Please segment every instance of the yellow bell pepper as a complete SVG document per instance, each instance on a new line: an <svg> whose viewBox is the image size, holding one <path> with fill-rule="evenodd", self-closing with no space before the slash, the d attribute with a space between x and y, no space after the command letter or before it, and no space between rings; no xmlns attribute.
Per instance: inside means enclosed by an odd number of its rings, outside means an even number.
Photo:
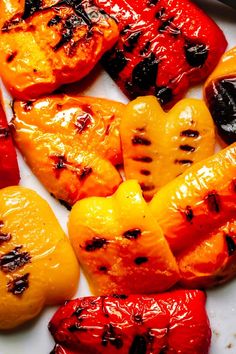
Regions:
<svg viewBox="0 0 236 354"><path fill-rule="evenodd" d="M34 191L21 187L10 187L0 190L0 330L11 329L35 317L42 309L46 305L54 305L59 304L73 296L77 288L79 277L79 267L72 248L64 233L47 203L38 195Z"/></svg>
<svg viewBox="0 0 236 354"><path fill-rule="evenodd" d="M122 183L114 195L106 198L98 197L93 197L81 200L75 204L69 218L69 236L77 256L88 278L93 294L108 294L153 293L166 290L176 283L179 278L178 267L160 228L151 214L148 207L143 198L141 189L136 181L131 180Z"/></svg>
<svg viewBox="0 0 236 354"><path fill-rule="evenodd" d="M154 95L146 97L141 97L129 103L125 110L120 129L124 161L124 165L125 175L127 179L137 179L142 187L143 193L146 199L150 200L157 190L182 173L189 167L195 163L213 154L215 141L214 126L211 116L206 106L202 100L192 99L185 99L176 104L168 113L164 112Z"/></svg>

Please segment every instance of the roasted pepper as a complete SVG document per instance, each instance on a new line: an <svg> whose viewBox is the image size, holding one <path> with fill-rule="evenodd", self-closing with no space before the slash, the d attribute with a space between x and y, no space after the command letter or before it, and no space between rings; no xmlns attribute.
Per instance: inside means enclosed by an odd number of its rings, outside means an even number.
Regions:
<svg viewBox="0 0 236 354"><path fill-rule="evenodd" d="M11 135L6 118L5 114L2 107L0 102L0 189L12 185L18 185L20 178L19 170L17 161L16 152L12 140Z"/></svg>
<svg viewBox="0 0 236 354"><path fill-rule="evenodd" d="M189 87L204 80L215 67L226 48L227 42L221 30L207 15L189 0L147 0L143 1L133 0L95 0L96 4L117 20L120 32L120 36L118 42L114 48L104 56L103 65L111 76L115 80L126 95L132 99L138 96L150 94L155 95L163 105L167 104L172 105L182 97Z"/></svg>
<svg viewBox="0 0 236 354"><path fill-rule="evenodd" d="M205 99L208 105L218 130L218 132L222 139L227 143L232 143L236 141L236 47L224 54L215 70L208 79L205 85L204 90Z"/></svg>
<svg viewBox="0 0 236 354"><path fill-rule="evenodd" d="M79 275L79 270L76 258L68 241L48 204L34 191L21 187L10 187L0 190L0 330L11 329L35 317L42 309L46 305L54 305L59 304L72 297L76 291Z"/></svg>
<svg viewBox="0 0 236 354"><path fill-rule="evenodd" d="M203 101L194 99L185 99L181 101L168 113L164 112L154 96L147 96L138 98L129 104L125 110L120 129L123 153L125 175L127 179L137 179L141 186L145 199L150 200L153 196L161 187L181 174L194 163L206 158L214 153L214 125L210 114Z"/></svg>
<svg viewBox="0 0 236 354"><path fill-rule="evenodd" d="M152 216L147 205L142 197L141 189L137 182L131 180L123 183L112 197L104 198L93 197L77 202L73 208L69 218L69 236L76 254L88 278L93 293L99 295L119 293L134 294L159 292L170 288L179 278L177 265L160 228Z"/></svg>
<svg viewBox="0 0 236 354"><path fill-rule="evenodd" d="M57 311L49 324L49 328L57 344L52 353L57 354L112 354L116 353L125 354L159 354L170 353L193 354L207 354L209 349L211 334L209 323L205 309L205 296L203 292L195 290L191 291L180 290L164 294L148 296L133 295L129 296L121 295L116 295L109 297L90 297L78 299L68 302Z"/></svg>
<svg viewBox="0 0 236 354"><path fill-rule="evenodd" d="M14 137L18 147L32 170L50 192L58 199L68 204L68 206L73 205L78 199L90 196L107 196L114 192L122 180L115 166L122 163L122 157L119 133L119 127L124 108L123 104L103 99L84 97L72 97L64 95L58 95L33 101L21 102L15 102L14 107L15 118L13 122L15 128Z"/></svg>
<svg viewBox="0 0 236 354"><path fill-rule="evenodd" d="M69 0L49 0L45 1L37 0L18 1L12 0L8 1L4 0L1 4L1 11L0 52L0 75L13 97L26 100L51 92L63 84L78 81L89 73L104 53L114 45L118 37L118 29L115 21L95 6L92 0L73 1Z"/></svg>
<svg viewBox="0 0 236 354"><path fill-rule="evenodd" d="M161 227L168 242L177 259L181 275L182 283L188 286L199 287L209 287L223 282L236 275L236 235L235 231L236 215L236 143L213 156L195 165L179 177L165 186L155 195L150 204L150 209L154 217Z"/></svg>

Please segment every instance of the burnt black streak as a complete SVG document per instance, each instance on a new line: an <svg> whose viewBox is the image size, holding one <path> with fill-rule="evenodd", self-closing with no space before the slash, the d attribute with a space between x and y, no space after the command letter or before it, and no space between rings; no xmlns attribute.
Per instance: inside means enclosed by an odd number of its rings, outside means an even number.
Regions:
<svg viewBox="0 0 236 354"><path fill-rule="evenodd" d="M22 18L23 19L25 20L26 19L33 15L33 14L41 9L42 5L42 0L25 0L25 5L24 12Z"/></svg>
<svg viewBox="0 0 236 354"><path fill-rule="evenodd" d="M155 17L157 19L161 19L165 13L165 8L162 7L156 14Z"/></svg>
<svg viewBox="0 0 236 354"><path fill-rule="evenodd" d="M109 269L105 266L98 266L98 270L101 272L106 273L108 270Z"/></svg>
<svg viewBox="0 0 236 354"><path fill-rule="evenodd" d="M196 130L187 129L189 130L185 130L180 133L181 138L182 137L186 137L195 138L199 137L199 132Z"/></svg>
<svg viewBox="0 0 236 354"><path fill-rule="evenodd" d="M184 48L186 59L189 65L193 67L202 67L205 63L207 59L208 55L208 49L205 44L190 42L191 41L187 41L184 47Z"/></svg>
<svg viewBox="0 0 236 354"><path fill-rule="evenodd" d="M123 237L124 237L130 240L135 240L139 237L141 236L142 232L140 229L136 228L134 229L132 229L127 231L123 233Z"/></svg>
<svg viewBox="0 0 236 354"><path fill-rule="evenodd" d="M85 249L87 252L91 252L95 251L104 247L108 242L105 238L95 237L91 240L86 242Z"/></svg>
<svg viewBox="0 0 236 354"><path fill-rule="evenodd" d="M193 164L193 161L189 159L175 159L174 162L176 164L185 165L189 165Z"/></svg>
<svg viewBox="0 0 236 354"><path fill-rule="evenodd" d="M143 156L139 157L133 157L133 160L139 162L150 163L154 160L150 157L146 156Z"/></svg>
<svg viewBox="0 0 236 354"><path fill-rule="evenodd" d="M181 30L174 25L173 26L174 17L172 17L167 20L163 22L162 23L159 27L158 30L160 33L168 33L173 36L175 37L181 34Z"/></svg>
<svg viewBox="0 0 236 354"><path fill-rule="evenodd" d="M11 63L15 58L17 55L17 51L12 52L11 54L7 55L6 61L7 63Z"/></svg>
<svg viewBox="0 0 236 354"><path fill-rule="evenodd" d="M219 213L220 211L220 198L219 194L215 191L213 191L209 193L205 196L205 201L207 204L208 208L210 212Z"/></svg>
<svg viewBox="0 0 236 354"><path fill-rule="evenodd" d="M123 346L123 342L121 338L116 333L114 326L110 324L106 325L105 324L104 331L102 336L102 340L101 344L106 347L108 344L109 343L117 349L121 349Z"/></svg>
<svg viewBox="0 0 236 354"><path fill-rule="evenodd" d="M79 179L82 181L86 179L93 171L91 167L84 167L84 169L83 167L79 173Z"/></svg>
<svg viewBox="0 0 236 354"><path fill-rule="evenodd" d="M189 146L191 145L185 144L187 145L180 145L179 148L180 150L188 152L194 152L195 151L195 147Z"/></svg>
<svg viewBox="0 0 236 354"><path fill-rule="evenodd" d="M87 332L88 329L85 327L81 326L81 323L79 322L77 323L76 323L72 325L71 324L68 328L68 331L72 333L75 332Z"/></svg>
<svg viewBox="0 0 236 354"><path fill-rule="evenodd" d="M1 245L2 244L11 240L12 237L11 234L7 233L9 234L7 234L0 232L0 247Z"/></svg>
<svg viewBox="0 0 236 354"><path fill-rule="evenodd" d="M151 42L149 41L147 41L144 46L140 51L140 54L143 55L147 53L151 46Z"/></svg>
<svg viewBox="0 0 236 354"><path fill-rule="evenodd" d="M221 137L226 143L230 144L236 141L236 75L233 77L226 77L211 83L206 89L206 96L208 103L209 108L215 123L217 127L218 132Z"/></svg>
<svg viewBox="0 0 236 354"><path fill-rule="evenodd" d="M119 74L125 67L128 62L128 60L125 56L123 52L123 51L116 49L114 50L108 51L103 57L102 61L103 65L107 71L113 79L117 79Z"/></svg>
<svg viewBox="0 0 236 354"><path fill-rule="evenodd" d="M126 40L124 45L124 49L128 52L132 52L135 48L141 35L142 35L142 31L138 31L136 32L135 32L129 35L129 36Z"/></svg>
<svg viewBox="0 0 236 354"><path fill-rule="evenodd" d="M159 60L155 57L154 53L150 53L150 55L137 64L133 70L132 75L132 83L133 85L139 87L137 88L143 91L144 90L148 90L150 87L155 85L158 71L158 66Z"/></svg>
<svg viewBox="0 0 236 354"><path fill-rule="evenodd" d="M60 199L58 199L59 203L65 207L68 211L71 211L72 207L67 201Z"/></svg>
<svg viewBox="0 0 236 354"><path fill-rule="evenodd" d="M30 254L27 252L20 252L23 246L18 246L20 247L15 247L15 249L5 254L0 257L0 268L4 273L13 272L21 268L25 265L30 262L31 258Z"/></svg>
<svg viewBox="0 0 236 354"><path fill-rule="evenodd" d="M132 144L135 145L143 145L147 146L151 145L151 141L147 139L140 136L135 135L132 139Z"/></svg>
<svg viewBox="0 0 236 354"><path fill-rule="evenodd" d="M144 263L148 262L148 258L146 257L138 257L134 260L135 264L140 265Z"/></svg>
<svg viewBox="0 0 236 354"><path fill-rule="evenodd" d="M173 93L171 88L163 86L156 86L155 89L155 95L158 99L162 105L164 105L168 103L172 100L173 96Z"/></svg>
<svg viewBox="0 0 236 354"><path fill-rule="evenodd" d="M232 237L228 235L226 235L225 238L227 245L228 251L228 255L231 256L233 255L236 249L236 246L234 241Z"/></svg>
<svg viewBox="0 0 236 354"><path fill-rule="evenodd" d="M185 216L187 221L190 222L193 220L194 216L193 210L192 210L191 206L187 206L183 211L183 212Z"/></svg>
<svg viewBox="0 0 236 354"><path fill-rule="evenodd" d="M29 273L26 274L20 277L17 277L11 281L7 284L8 291L17 296L21 295L26 291L29 286Z"/></svg>
<svg viewBox="0 0 236 354"><path fill-rule="evenodd" d="M146 354L147 352L147 345L146 338L143 336L137 335L134 339L130 348L129 353L130 354Z"/></svg>
<svg viewBox="0 0 236 354"><path fill-rule="evenodd" d="M55 15L48 23L47 26L50 27L51 27L60 23L62 19L61 18L59 15Z"/></svg>
<svg viewBox="0 0 236 354"><path fill-rule="evenodd" d="M0 126L0 139L7 139L10 135L10 133L9 128L1 128Z"/></svg>

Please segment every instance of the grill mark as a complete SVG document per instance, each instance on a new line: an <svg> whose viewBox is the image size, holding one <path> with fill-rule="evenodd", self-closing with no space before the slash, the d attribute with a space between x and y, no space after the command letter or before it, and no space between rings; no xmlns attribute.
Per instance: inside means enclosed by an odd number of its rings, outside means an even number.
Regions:
<svg viewBox="0 0 236 354"><path fill-rule="evenodd" d="M121 349L123 346L123 342L121 338L116 334L114 326L110 324L104 326L104 331L102 337L102 343L101 341L102 346L106 347L108 344L109 343L117 349Z"/></svg>
<svg viewBox="0 0 236 354"><path fill-rule="evenodd" d="M7 55L6 62L9 63L10 63L14 60L18 53L19 52L15 51Z"/></svg>
<svg viewBox="0 0 236 354"><path fill-rule="evenodd" d="M21 22L21 19L19 17L15 17L14 19L14 17L10 20L5 22L2 27L1 31L2 33L6 33L8 32L16 26ZM16 16L18 16L17 14Z"/></svg>
<svg viewBox="0 0 236 354"><path fill-rule="evenodd" d="M109 243L108 242L105 238L95 237L93 237L93 239L86 242L85 249L88 252L92 252L98 250L102 248Z"/></svg>
<svg viewBox="0 0 236 354"><path fill-rule="evenodd" d="M149 184L141 183L140 185L142 190L145 192L151 191L155 189L155 185L153 184Z"/></svg>
<svg viewBox="0 0 236 354"><path fill-rule="evenodd" d="M109 51L103 56L103 60L102 61L105 68L110 75L113 79L117 79L119 74L125 67L128 62L128 60L125 56L123 52L123 51L116 49L114 50Z"/></svg>
<svg viewBox="0 0 236 354"><path fill-rule="evenodd" d="M153 160L152 158L147 156L142 156L144 157L134 157L132 158L134 161L147 163L151 163Z"/></svg>
<svg viewBox="0 0 236 354"><path fill-rule="evenodd" d="M47 26L50 27L54 26L60 23L62 19L59 15L55 15L48 23Z"/></svg>
<svg viewBox="0 0 236 354"><path fill-rule="evenodd" d="M162 19L162 18L165 13L165 8L162 7L155 15L155 18L158 19Z"/></svg>
<svg viewBox="0 0 236 354"><path fill-rule="evenodd" d="M193 161L189 159L175 159L174 162L176 164L185 165L189 165L193 164Z"/></svg>
<svg viewBox="0 0 236 354"><path fill-rule="evenodd" d="M20 246L16 247L11 251L5 254L0 257L0 268L4 273L13 272L23 267L27 264L30 263L31 257L29 253L27 252L20 252L23 247L24 246Z"/></svg>
<svg viewBox="0 0 236 354"><path fill-rule="evenodd" d="M199 132L197 130L193 130L189 129L187 130L185 130L180 133L180 136L183 137L188 137L195 138L199 137Z"/></svg>
<svg viewBox="0 0 236 354"><path fill-rule="evenodd" d="M220 211L220 198L219 194L215 191L211 191L213 192L208 193L208 195L206 195L204 199L207 204L209 211L212 212L219 213Z"/></svg>
<svg viewBox="0 0 236 354"><path fill-rule="evenodd" d="M74 315L79 318L81 315L84 309L83 307L77 307L73 314L71 315Z"/></svg>
<svg viewBox="0 0 236 354"><path fill-rule="evenodd" d="M151 171L145 169L141 169L143 170L140 170L140 174L147 176L149 176L151 173Z"/></svg>
<svg viewBox="0 0 236 354"><path fill-rule="evenodd" d="M42 6L42 0L25 0L25 3L24 12L21 18L25 20L34 14L36 12L40 10L41 10Z"/></svg>
<svg viewBox="0 0 236 354"><path fill-rule="evenodd" d="M139 237L141 236L142 232L139 228L134 228L136 229L132 229L127 231L123 233L123 237L124 237L129 240L134 240L135 238L135 240Z"/></svg>
<svg viewBox="0 0 236 354"><path fill-rule="evenodd" d="M147 345L146 338L144 336L137 335L134 339L129 350L129 354L146 354L147 352Z"/></svg>
<svg viewBox="0 0 236 354"><path fill-rule="evenodd" d="M147 53L151 46L151 42L149 41L147 41L144 46L140 51L140 55L143 55Z"/></svg>
<svg viewBox="0 0 236 354"><path fill-rule="evenodd" d="M188 152L194 152L196 150L195 147L191 146L187 144L185 145L181 145L179 146L180 150Z"/></svg>
<svg viewBox="0 0 236 354"><path fill-rule="evenodd" d="M184 48L185 54L186 59L189 65L196 68L197 67L202 67L205 63L208 57L208 53L209 51L206 45L204 44L187 41L185 44Z"/></svg>
<svg viewBox="0 0 236 354"><path fill-rule="evenodd" d="M0 232L0 246L4 243L10 241L12 237L11 234L7 233L9 234L7 234Z"/></svg>
<svg viewBox="0 0 236 354"><path fill-rule="evenodd" d="M124 28L120 31L120 35L125 35L131 28L132 27L128 24L129 25L124 26Z"/></svg>
<svg viewBox="0 0 236 354"><path fill-rule="evenodd" d="M83 167L79 173L79 179L82 181L86 179L89 175L93 173L93 169L90 167L84 167L84 169Z"/></svg>
<svg viewBox="0 0 236 354"><path fill-rule="evenodd" d="M231 256L233 255L236 250L236 246L234 240L231 236L227 235L226 234L225 238L227 246L228 251L228 255Z"/></svg>
<svg viewBox="0 0 236 354"><path fill-rule="evenodd" d="M140 145L149 146L151 145L151 141L148 139L144 138L140 136L135 135L132 139L132 144L135 145Z"/></svg>
<svg viewBox="0 0 236 354"><path fill-rule="evenodd" d="M179 28L173 24L173 22L175 18L173 17L172 17L167 20L163 22L162 23L159 27L158 30L160 33L168 33L173 36L176 37L181 34L181 32Z"/></svg>
<svg viewBox="0 0 236 354"><path fill-rule="evenodd" d="M29 285L29 273L26 273L25 275L18 277L9 282L8 282L7 286L8 292L10 292L14 295L19 296L21 295L28 289Z"/></svg>
<svg viewBox="0 0 236 354"><path fill-rule="evenodd" d="M159 60L158 60L153 52L151 52L149 56L145 58L137 64L134 68L132 72L132 83L133 85L138 87L141 91L148 90L150 87L155 86L156 82L156 76L157 78Z"/></svg>
<svg viewBox="0 0 236 354"><path fill-rule="evenodd" d="M61 34L61 38L57 44L53 47L52 48L54 52L56 52L62 47L67 44L71 41L73 37L74 29L78 26L82 24L82 23L81 19L77 16L73 14L65 21Z"/></svg>
<svg viewBox="0 0 236 354"><path fill-rule="evenodd" d="M75 124L74 124L78 133L81 134L81 133L89 128L92 122L91 117L88 113L84 113L84 115L78 117Z"/></svg>
<svg viewBox="0 0 236 354"><path fill-rule="evenodd" d="M9 128L0 128L0 139L8 139L10 135L10 131Z"/></svg>
<svg viewBox="0 0 236 354"><path fill-rule="evenodd" d="M86 332L89 330L85 327L80 325L82 324L79 322L78 322L74 324L69 326L68 329L68 331L72 333L75 332Z"/></svg>

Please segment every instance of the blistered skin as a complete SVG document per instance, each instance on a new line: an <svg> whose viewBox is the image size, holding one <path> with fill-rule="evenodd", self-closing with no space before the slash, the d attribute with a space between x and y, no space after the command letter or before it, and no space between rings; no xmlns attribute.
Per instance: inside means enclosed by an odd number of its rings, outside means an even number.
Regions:
<svg viewBox="0 0 236 354"><path fill-rule="evenodd" d="M0 102L0 189L12 185L18 185L20 178L19 170L17 160L15 148L14 148L10 131L6 118L5 114L2 107Z"/></svg>
<svg viewBox="0 0 236 354"><path fill-rule="evenodd" d="M100 297L90 297L77 299L69 302L60 308L56 313L49 324L49 328L57 344L54 349L53 354L112 354L116 353L125 354L169 354L173 353L186 354L207 354L209 349L211 333L205 307L205 295L200 291L183 291L179 290L164 294L145 296L135 295L131 296L119 295Z"/></svg>
<svg viewBox="0 0 236 354"><path fill-rule="evenodd" d="M63 303L66 299L70 299L74 294L77 288L79 276L79 269L77 261L70 244L48 204L34 191L21 187L8 187L0 191L0 330L12 329L37 316L45 305L55 305Z"/></svg>
<svg viewBox="0 0 236 354"><path fill-rule="evenodd" d="M236 198L236 144L234 144L192 167L182 175L164 187L155 195L150 204L150 208L156 220L160 225L169 244L177 259L183 284L194 287L210 287L223 282L235 276L236 270L236 246L235 242Z"/></svg>
<svg viewBox="0 0 236 354"><path fill-rule="evenodd" d="M231 49L231 50L224 54L215 70L208 79L205 85L204 89L204 93L205 99L208 105L218 130L219 134L224 141L229 144L236 141L236 47Z"/></svg>
<svg viewBox="0 0 236 354"><path fill-rule="evenodd" d="M141 186L145 199L149 201L159 189L173 179L178 176L195 163L213 155L215 142L214 125L210 113L202 100L190 99L184 99L178 103L167 114L163 111L160 105L154 96L147 96L138 98L128 104L123 116L120 129L124 162L125 175L127 179L137 179Z"/></svg>
<svg viewBox="0 0 236 354"><path fill-rule="evenodd" d="M103 63L105 68L127 96L132 99L144 95L154 95L160 100L161 104L170 106L183 97L189 87L206 79L218 62L225 50L227 43L223 33L215 23L206 14L190 1L186 0L161 0L157 1L147 0L142 1L136 0L95 0L96 4L117 20L120 33L119 39L115 47L104 56Z"/></svg>
<svg viewBox="0 0 236 354"><path fill-rule="evenodd" d="M76 203L71 212L68 226L70 239L76 254L88 278L93 293L97 295L104 295L118 293L134 294L159 292L166 290L172 286L179 280L178 267L160 228L151 214L147 205L143 199L141 189L137 182L131 180L123 183L112 197L104 198L95 197L84 199Z"/></svg>
<svg viewBox="0 0 236 354"><path fill-rule="evenodd" d="M12 0L7 2L4 0L0 6L1 12L0 53L0 75L13 97L26 100L52 92L60 86L67 83L78 81L89 73L104 53L114 45L118 37L118 29L115 21L97 8L91 0L73 1L68 0L54 1L29 0L18 2Z"/></svg>
<svg viewBox="0 0 236 354"><path fill-rule="evenodd" d="M103 99L84 97L74 97L63 95L59 95L28 102L15 101L14 108L15 117L13 121L15 142L34 173L51 193L58 199L71 206L79 199L90 196L105 196L110 195L115 191L122 180L115 166L122 163L122 157L119 133L119 125L124 108L123 104Z"/></svg>

